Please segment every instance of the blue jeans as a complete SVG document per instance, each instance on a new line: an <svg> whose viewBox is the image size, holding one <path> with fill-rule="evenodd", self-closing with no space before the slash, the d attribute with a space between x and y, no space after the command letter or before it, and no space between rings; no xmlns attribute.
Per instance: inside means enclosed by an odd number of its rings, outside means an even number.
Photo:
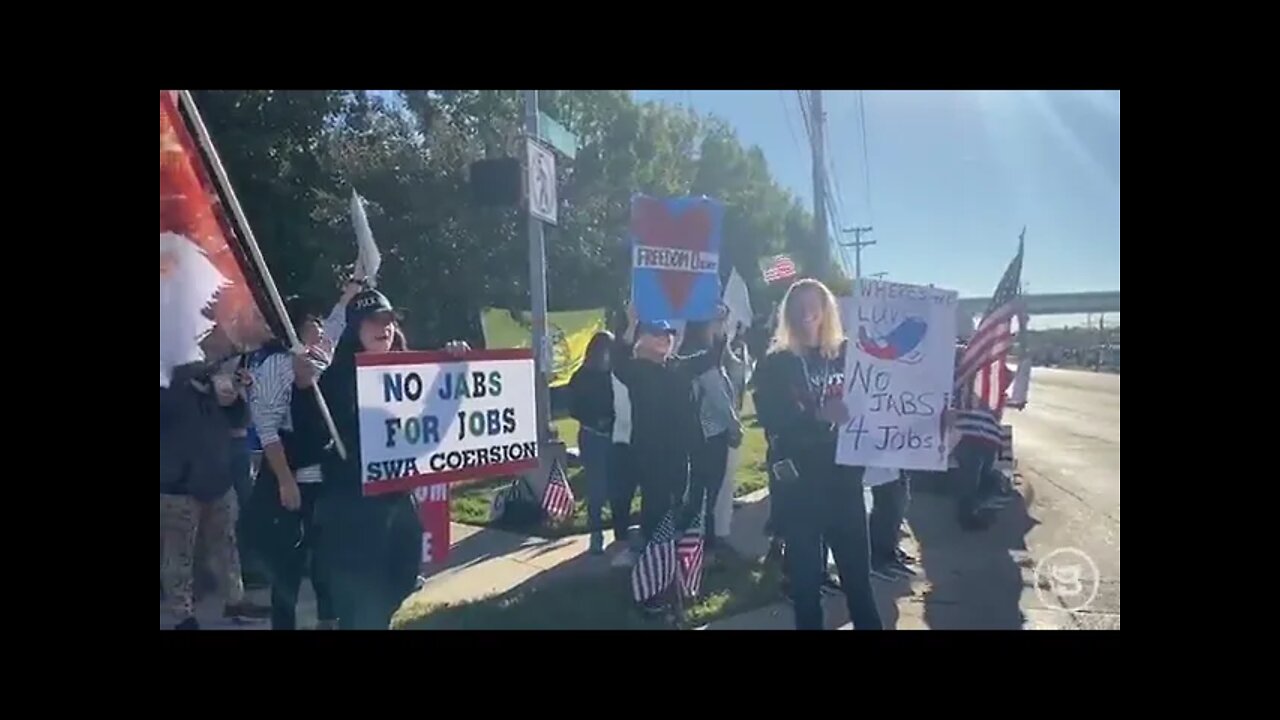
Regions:
<svg viewBox="0 0 1280 720"><path fill-rule="evenodd" d="M611 438L597 433L585 428L580 428L578 439L580 454L586 478L586 494L589 526L591 534L591 546L594 550L603 548L603 510L609 499L609 478L611 474L611 459L613 451Z"/></svg>

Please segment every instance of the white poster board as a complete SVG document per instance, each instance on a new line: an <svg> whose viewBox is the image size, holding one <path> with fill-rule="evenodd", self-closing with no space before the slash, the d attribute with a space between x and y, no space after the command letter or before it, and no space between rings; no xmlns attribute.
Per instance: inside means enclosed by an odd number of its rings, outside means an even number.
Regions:
<svg viewBox="0 0 1280 720"><path fill-rule="evenodd" d="M363 490L365 495L407 491L421 486L478 477L519 473L538 467L533 357L530 349L505 349L468 352L457 356L441 352L400 352L358 355L356 374Z"/></svg>
<svg viewBox="0 0 1280 720"><path fill-rule="evenodd" d="M947 469L947 451L942 431L942 411L949 405L953 383L958 293L942 289L872 280L856 281L852 296L841 299L841 314L848 343L845 373L845 399L851 418L840 431L836 461L841 465L941 471Z"/></svg>

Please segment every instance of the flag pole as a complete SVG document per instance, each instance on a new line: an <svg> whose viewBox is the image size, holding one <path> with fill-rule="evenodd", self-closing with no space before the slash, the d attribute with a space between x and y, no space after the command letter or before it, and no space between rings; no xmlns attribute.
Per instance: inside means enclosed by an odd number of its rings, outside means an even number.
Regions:
<svg viewBox="0 0 1280 720"><path fill-rule="evenodd" d="M195 136L205 154L235 219L245 245L262 276L264 286L274 308L281 320L292 351L296 356L306 352L298 337L249 224L200 115L193 98L188 90L178 90L181 104L185 106ZM326 402L317 383L315 387L315 395L319 409L341 459L347 460L346 448L339 435Z"/></svg>

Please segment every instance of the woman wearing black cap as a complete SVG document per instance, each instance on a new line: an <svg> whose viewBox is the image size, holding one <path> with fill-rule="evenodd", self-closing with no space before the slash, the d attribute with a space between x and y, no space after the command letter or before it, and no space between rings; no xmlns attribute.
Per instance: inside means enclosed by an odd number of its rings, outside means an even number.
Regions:
<svg viewBox="0 0 1280 720"><path fill-rule="evenodd" d="M347 308L347 325L335 349L332 363L318 382L348 455L345 461L330 451L323 464L323 478L326 488L316 507L316 522L323 530L319 539L321 562L328 577L341 629L389 629L392 615L415 587L420 566L422 529L409 492L366 497L362 493L362 478L359 463L359 435L355 357L358 352L383 352L405 349L403 337L398 331L396 313L385 296L375 290L365 290L352 299ZM449 351L466 349L465 343L449 343Z"/></svg>

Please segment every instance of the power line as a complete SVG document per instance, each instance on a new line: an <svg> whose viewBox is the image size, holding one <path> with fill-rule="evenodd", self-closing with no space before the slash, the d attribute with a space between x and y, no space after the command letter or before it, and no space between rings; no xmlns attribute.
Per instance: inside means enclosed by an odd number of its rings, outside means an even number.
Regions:
<svg viewBox="0 0 1280 720"><path fill-rule="evenodd" d="M797 136L794 132L793 126L790 117L790 111L785 92L782 90L778 91L780 101L784 111L784 117L789 134L791 137L799 155L803 156L803 148Z"/></svg>
<svg viewBox="0 0 1280 720"><path fill-rule="evenodd" d="M860 125L863 155L864 181L864 186L867 216L869 223L874 225L874 220L871 203L871 188L865 110L864 91L859 90L859 103Z"/></svg>

